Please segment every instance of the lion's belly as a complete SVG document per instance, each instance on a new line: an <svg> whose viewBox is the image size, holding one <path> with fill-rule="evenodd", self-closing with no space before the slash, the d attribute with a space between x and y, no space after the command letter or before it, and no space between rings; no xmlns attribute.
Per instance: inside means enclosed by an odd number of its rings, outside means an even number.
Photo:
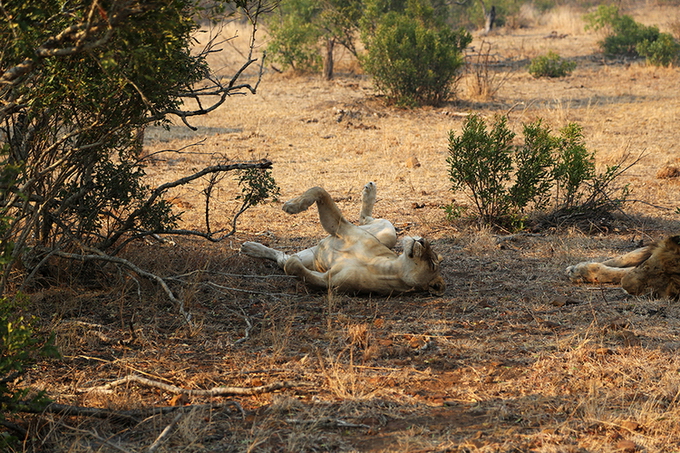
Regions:
<svg viewBox="0 0 680 453"><path fill-rule="evenodd" d="M331 271L334 273L347 266L362 268L374 266L377 259L379 262L385 258L395 258L396 254L389 249L372 236L355 238L351 241L347 241L341 238L335 237L327 237L321 241L315 251L314 262L315 271L324 272Z"/></svg>

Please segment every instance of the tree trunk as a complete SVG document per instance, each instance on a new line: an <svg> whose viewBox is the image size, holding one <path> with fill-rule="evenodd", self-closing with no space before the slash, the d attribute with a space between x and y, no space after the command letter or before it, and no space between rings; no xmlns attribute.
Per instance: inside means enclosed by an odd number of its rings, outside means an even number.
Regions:
<svg viewBox="0 0 680 453"><path fill-rule="evenodd" d="M486 35L492 30L495 20L496 17L495 6L492 6L488 14L485 14L486 21L485 24L484 34Z"/></svg>
<svg viewBox="0 0 680 453"><path fill-rule="evenodd" d="M333 54L335 42L335 38L328 38L326 42L326 55L324 60L323 75L326 80L330 80L333 78L334 64Z"/></svg>

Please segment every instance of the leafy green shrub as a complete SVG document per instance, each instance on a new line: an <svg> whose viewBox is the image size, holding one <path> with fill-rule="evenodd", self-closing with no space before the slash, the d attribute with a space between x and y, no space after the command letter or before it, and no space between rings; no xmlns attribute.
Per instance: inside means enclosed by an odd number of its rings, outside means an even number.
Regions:
<svg viewBox="0 0 680 453"><path fill-rule="evenodd" d="M453 31L449 27L438 24L433 15L434 10L423 3L409 2L410 7L403 13L393 11L383 15L379 20L374 33L369 35L366 45L368 52L362 60L364 70L373 76L377 88L396 104L410 106L421 104L435 105L446 99L451 93L460 70L464 65L463 49L472 41L470 34L464 30Z"/></svg>
<svg viewBox="0 0 680 453"><path fill-rule="evenodd" d="M562 129L559 136L555 136L540 120L523 126L524 144L513 145L515 134L508 129L506 117L497 117L489 131L483 119L476 115L470 115L459 137L452 130L449 135L449 176L453 190L467 189L479 216L483 223L514 227L523 225L527 209L542 210L551 208L560 215L618 209L625 201L628 194L627 188L620 189L613 186L613 182L627 169L620 165L610 166L601 174L595 172L594 154L586 149L580 126L572 123ZM448 218L452 218L463 213L460 207L452 205L444 208Z"/></svg>
<svg viewBox="0 0 680 453"><path fill-rule="evenodd" d="M584 181L591 181L595 176L595 165L594 152L588 151L585 145L581 127L572 123L561 130L561 135L556 144L556 159L553 171L553 176L557 186L557 191L555 204L564 209L571 209L578 203L583 195L581 191Z"/></svg>
<svg viewBox="0 0 680 453"><path fill-rule="evenodd" d="M680 57L680 45L670 33L660 33L658 39L652 42L646 40L637 44L636 50L641 56L645 56L650 64L657 66L669 66L676 63Z"/></svg>
<svg viewBox="0 0 680 453"><path fill-rule="evenodd" d="M533 59L527 71L535 78L546 77L564 77L570 75L576 66L576 62L563 59L557 54L551 51L549 51L547 55L540 56Z"/></svg>
<svg viewBox="0 0 680 453"><path fill-rule="evenodd" d="M321 32L313 20L321 12L318 3L310 0L291 0L281 4L277 21L275 17L267 22L271 39L266 49L273 57L274 61L298 71L318 71L321 66L321 57L318 46Z"/></svg>
<svg viewBox="0 0 680 453"><path fill-rule="evenodd" d="M648 26L635 22L631 16L620 14L618 7L611 5L600 5L596 11L585 16L586 25L586 29L604 30L606 34L605 38L600 42L602 48L606 56L627 56L634 57L639 55L637 48L638 44L646 41L650 43L656 41L659 37L660 33L657 27L653 26Z"/></svg>
<svg viewBox="0 0 680 453"><path fill-rule="evenodd" d="M21 314L21 305L20 300L11 300L7 298L0 298L0 425L4 425L7 415L27 408L32 411L40 410L49 401L42 391L29 396L29 389L15 387L11 383L22 374L26 368L32 364L37 355L57 356L56 350L52 344L52 336L46 341L37 337L34 332L29 319L24 318ZM5 451L13 446L19 440L8 433L4 435L0 434L0 450Z"/></svg>
<svg viewBox="0 0 680 453"><path fill-rule="evenodd" d="M469 189L472 199L479 214L484 222L490 223L500 218L508 215L511 206L506 187L510 179L513 166L512 154L513 148L512 144L515 134L507 128L507 117L500 117L494 124L491 131L488 131L484 120L476 115L470 115L467 120L459 137L452 130L449 135L449 155L446 160L449 165L449 176L452 183L452 191L464 188Z"/></svg>

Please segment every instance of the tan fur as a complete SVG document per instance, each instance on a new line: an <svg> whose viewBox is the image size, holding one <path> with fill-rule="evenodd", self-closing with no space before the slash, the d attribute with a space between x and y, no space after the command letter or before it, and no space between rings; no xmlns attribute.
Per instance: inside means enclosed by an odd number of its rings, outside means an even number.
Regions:
<svg viewBox="0 0 680 453"><path fill-rule="evenodd" d="M418 237L408 237L403 240L404 251L400 256L390 249L396 244L396 231L389 221L371 217L376 195L375 184L369 183L363 188L359 227L347 221L331 197L323 188L315 187L308 190L302 195L285 203L283 209L286 213L294 214L304 211L316 202L322 226L329 235L315 247L290 255L254 242L247 242L242 245L242 252L249 256L269 259L276 262L287 274L296 276L312 287L324 289L332 288L344 292L354 292L388 294L415 291L428 291L435 294L442 294L445 289L445 283L440 275L439 266L442 258L434 252L427 241Z"/></svg>
<svg viewBox="0 0 680 453"><path fill-rule="evenodd" d="M674 236L635 250L627 254L600 263L592 262L584 262L567 268L567 275L575 282L612 283L621 284L624 290L630 294L635 295L678 299L680 295L680 236Z"/></svg>

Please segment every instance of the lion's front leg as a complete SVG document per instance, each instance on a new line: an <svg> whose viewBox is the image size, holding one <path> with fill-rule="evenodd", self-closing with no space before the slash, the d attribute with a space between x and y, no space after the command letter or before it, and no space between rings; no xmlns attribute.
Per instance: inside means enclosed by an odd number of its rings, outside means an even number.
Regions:
<svg viewBox="0 0 680 453"><path fill-rule="evenodd" d="M310 286L322 289L329 289L329 272L323 273L311 270L304 265L298 256L291 256L285 264L284 270L286 274L295 276L301 279L302 281Z"/></svg>

